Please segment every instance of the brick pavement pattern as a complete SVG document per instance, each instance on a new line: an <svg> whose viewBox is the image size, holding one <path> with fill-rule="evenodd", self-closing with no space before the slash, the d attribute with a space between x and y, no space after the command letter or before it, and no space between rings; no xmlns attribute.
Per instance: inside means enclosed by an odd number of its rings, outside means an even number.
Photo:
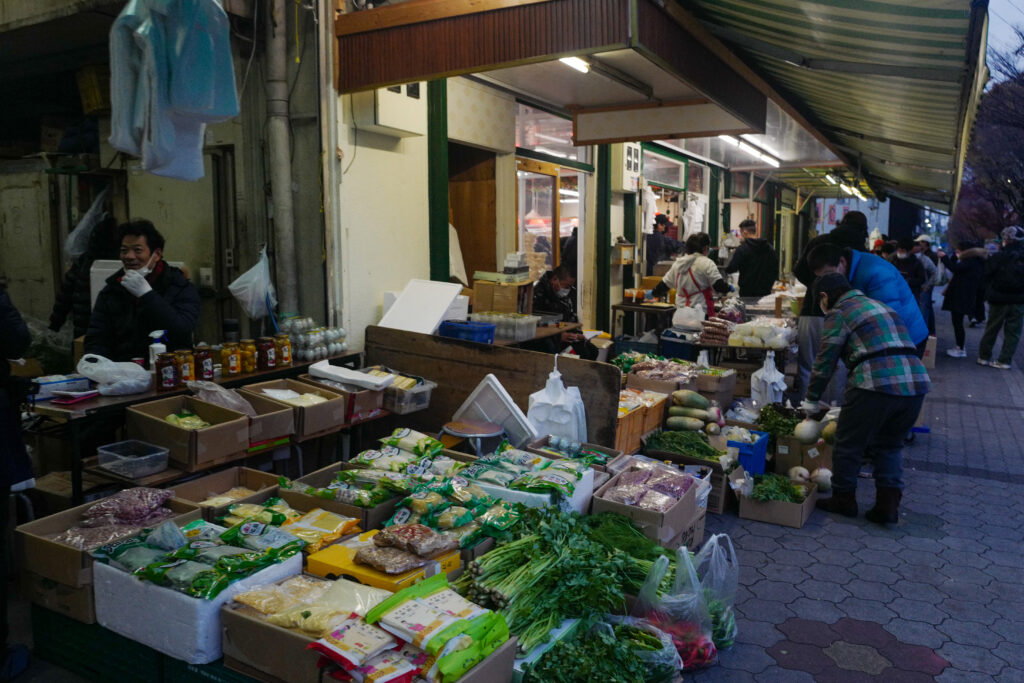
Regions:
<svg viewBox="0 0 1024 683"><path fill-rule="evenodd" d="M736 546L741 567L736 609L739 631L736 646L720 654L719 666L697 674L694 681L940 681L1024 681L1024 506L1024 348L1019 349L1011 371L978 366L975 360L982 329L967 329L967 359L952 359L944 351L953 345L948 315L937 310L939 339L933 391L924 403L923 421L931 433L919 434L903 452L906 488L899 525L886 530L863 519L875 496L871 479L861 479L858 495L862 515L854 520L815 511L801 530L738 519L734 512L708 516L707 533L729 533Z"/></svg>

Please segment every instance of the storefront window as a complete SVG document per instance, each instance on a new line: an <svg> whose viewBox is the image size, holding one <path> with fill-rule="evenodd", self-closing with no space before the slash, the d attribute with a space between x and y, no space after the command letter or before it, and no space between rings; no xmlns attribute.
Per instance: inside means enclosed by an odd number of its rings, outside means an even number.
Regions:
<svg viewBox="0 0 1024 683"><path fill-rule="evenodd" d="M560 231L558 214L559 205L554 199L560 195L559 188L558 166L518 158L517 163L517 210L518 250L526 253L531 272L531 276L534 281L558 262L558 235Z"/></svg>
<svg viewBox="0 0 1024 683"><path fill-rule="evenodd" d="M672 159L647 150L643 151L643 176L648 182L677 189L686 189L686 162Z"/></svg>
<svg viewBox="0 0 1024 683"><path fill-rule="evenodd" d="M572 139L572 121L540 109L517 102L516 107L516 144L518 148L557 158L584 163L590 163L590 146L574 146Z"/></svg>

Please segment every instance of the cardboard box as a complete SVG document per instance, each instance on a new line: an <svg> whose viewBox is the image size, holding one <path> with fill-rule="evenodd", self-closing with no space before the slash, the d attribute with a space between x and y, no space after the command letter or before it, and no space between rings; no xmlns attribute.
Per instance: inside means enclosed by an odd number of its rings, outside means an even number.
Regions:
<svg viewBox="0 0 1024 683"><path fill-rule="evenodd" d="M692 552L697 552L703 544L705 530L707 509L698 507L696 515L690 522L689 525L674 538L663 545L665 548L673 550L684 546Z"/></svg>
<svg viewBox="0 0 1024 683"><path fill-rule="evenodd" d="M231 584L213 599L198 599L173 590L140 580L136 576L107 565L95 565L95 598L97 622L106 628L159 651L171 657L193 664L205 664L222 658L221 607L239 593L301 573L303 554L299 553L278 564L274 564Z"/></svg>
<svg viewBox="0 0 1024 683"><path fill-rule="evenodd" d="M316 639L298 631L275 626L262 619L251 616L229 605L221 607L222 645L225 666L267 682L286 681L290 683L318 683L320 679L317 658L305 648Z"/></svg>
<svg viewBox="0 0 1024 683"><path fill-rule="evenodd" d="M170 461L177 467L189 472L204 469L220 462L243 456L249 445L249 421L246 415L188 396L173 396L131 406L126 409L126 421L129 434L142 440L168 448ZM165 419L168 415L188 409L212 425L195 431L169 424Z"/></svg>
<svg viewBox="0 0 1024 683"><path fill-rule="evenodd" d="M310 393L319 395L327 399L325 402L306 407L299 407L278 401L274 402L292 409L295 422L295 435L301 439L337 431L346 423L346 411L348 400L337 392L315 384L289 379L280 379L247 385L239 388L246 396L253 395L273 401L275 400L263 393L262 389L290 389L301 394Z"/></svg>
<svg viewBox="0 0 1024 683"><path fill-rule="evenodd" d="M753 361L724 361L719 364L720 367L734 369L736 372L736 383L734 389L734 397L749 397L751 390L751 375L762 367L763 362Z"/></svg>
<svg viewBox="0 0 1024 683"><path fill-rule="evenodd" d="M72 508L73 490L70 471L59 471L49 473L35 479L35 491L45 501L45 508L41 510L37 507L35 511L36 515L48 515ZM104 478L98 477L88 472L82 472L83 502L93 502L112 493L119 486Z"/></svg>
<svg viewBox="0 0 1024 683"><path fill-rule="evenodd" d="M707 399L717 402L724 412L732 402L735 394L735 389L737 382L737 375L735 369L728 369L726 374L718 376L714 375L699 375L697 381L697 391Z"/></svg>
<svg viewBox="0 0 1024 683"><path fill-rule="evenodd" d="M23 571L21 575L21 588L23 596L31 602L85 624L92 624L96 622L92 585L73 587L57 582L30 571Z"/></svg>
<svg viewBox="0 0 1024 683"><path fill-rule="evenodd" d="M935 368L935 362L937 347L937 338L934 336L929 336L927 340L925 349L922 360L925 367L930 370Z"/></svg>
<svg viewBox="0 0 1024 683"><path fill-rule="evenodd" d="M802 503L794 503L779 501L760 502L752 500L745 496L739 495L739 517L774 524L796 528L801 528L814 510L817 497L817 487L813 482L805 485L807 495ZM729 478L731 482L745 478L746 474L741 468L733 471Z"/></svg>
<svg viewBox="0 0 1024 683"><path fill-rule="evenodd" d="M324 488L334 481L336 473L341 470L354 468L348 463L335 463L297 479L296 483L300 485L300 490L280 489L279 494L289 505L300 510L310 510L316 507L360 520L360 527L364 530L381 529L384 522L392 516L398 504L404 497L400 495L385 501L373 508L365 508L302 493L301 488L311 487Z"/></svg>
<svg viewBox="0 0 1024 683"><path fill-rule="evenodd" d="M592 514L608 511L620 514L630 519L650 539L660 543L666 543L677 537L689 527L697 515L696 493L697 485L691 486L684 495L672 508L665 512L658 512L607 500L602 496L616 486L622 474L619 474L606 483L595 495L592 504Z"/></svg>
<svg viewBox="0 0 1024 683"><path fill-rule="evenodd" d="M368 542L379 530L371 530L345 542L336 543L309 555L307 559L307 572L313 575L331 579L347 578L360 583L394 592L415 584L426 578L443 572L451 577L452 573L462 568L462 562L459 550L454 550L432 560L422 567L398 574L388 574L366 565L356 563L354 559L360 545Z"/></svg>
<svg viewBox="0 0 1024 683"><path fill-rule="evenodd" d="M518 284L510 284L475 280L473 284L473 312L485 312L532 313L533 293L533 282Z"/></svg>
<svg viewBox="0 0 1024 683"><path fill-rule="evenodd" d="M316 378L308 374L302 374L297 378L300 382L330 391L342 397L346 402L344 418L344 423L351 423L371 419L380 413L383 408L385 390L374 390L366 389L358 391L349 391L323 384Z"/></svg>
<svg viewBox="0 0 1024 683"><path fill-rule="evenodd" d="M820 438L817 444L803 444L794 436L781 436L776 438L776 446L774 458L774 471L781 474L787 474L790 468L796 466L803 466L810 471L822 467L831 469L833 461L833 449L831 444L825 444Z"/></svg>
<svg viewBox="0 0 1024 683"><path fill-rule="evenodd" d="M176 498L195 504L200 508L203 518L209 521L214 521L226 514L230 504L215 506L199 505L212 496L224 493L234 487L243 486L254 491L252 495L237 499L234 503L260 503L276 495L278 490L278 479L276 475L244 467L234 467L181 484L174 486Z"/></svg>
<svg viewBox="0 0 1024 683"><path fill-rule="evenodd" d="M248 394L244 397L256 412L258 416L249 418L249 443L253 444L277 439L295 434L295 418L293 408L259 395Z"/></svg>
<svg viewBox="0 0 1024 683"><path fill-rule="evenodd" d="M663 394L670 395L675 391L680 390L696 390L697 386L697 379L692 379L689 381L676 381L658 380L642 377L631 372L626 375L626 388L636 389L642 391L651 391Z"/></svg>
<svg viewBox="0 0 1024 683"><path fill-rule="evenodd" d="M645 415L645 411L642 406L624 415L620 414L617 419L616 431L615 448L627 454L632 454L638 452L642 445L643 428Z"/></svg>
<svg viewBox="0 0 1024 683"><path fill-rule="evenodd" d="M18 526L15 530L16 549L21 568L70 587L86 586L92 584L93 560L90 553L52 540L52 536L80 524L83 513L95 503L87 503L74 508ZM200 512L195 504L173 498L164 504L177 514L172 519L179 525L200 519Z"/></svg>
<svg viewBox="0 0 1024 683"><path fill-rule="evenodd" d="M584 442L580 446L590 450L606 454L608 458L605 465L600 465L596 464L592 466L595 470L607 472L607 464L612 462L623 455L621 450ZM548 445L551 435L547 435L525 446L525 450L550 458L560 459L566 457L555 453L544 449Z"/></svg>

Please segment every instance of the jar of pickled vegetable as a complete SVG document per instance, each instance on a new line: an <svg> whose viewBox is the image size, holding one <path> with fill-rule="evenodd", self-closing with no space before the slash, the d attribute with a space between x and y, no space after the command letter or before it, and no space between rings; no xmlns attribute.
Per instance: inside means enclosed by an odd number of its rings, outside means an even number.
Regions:
<svg viewBox="0 0 1024 683"><path fill-rule="evenodd" d="M195 348L194 354L195 374L197 379L208 381L214 380L214 361L212 348L203 344Z"/></svg>
<svg viewBox="0 0 1024 683"><path fill-rule="evenodd" d="M257 349L255 340L251 339L244 339L240 341L239 351L240 349L241 369L242 373L251 373L256 371L257 367Z"/></svg>
<svg viewBox="0 0 1024 683"><path fill-rule="evenodd" d="M288 334L281 333L274 336L274 342L278 366L290 366L292 363L292 348L290 338Z"/></svg>
<svg viewBox="0 0 1024 683"><path fill-rule="evenodd" d="M226 342L223 346L221 353L222 371L222 376L237 375L242 371L241 351L238 344L233 342Z"/></svg>
<svg viewBox="0 0 1024 683"><path fill-rule="evenodd" d="M262 371L274 369L276 366L276 349L273 337L262 337L258 339L257 348L257 368Z"/></svg>
<svg viewBox="0 0 1024 683"><path fill-rule="evenodd" d="M156 380L156 387L158 391L171 391L176 389L180 383L180 377L177 357L175 353L160 353L157 357L155 366Z"/></svg>
<svg viewBox="0 0 1024 683"><path fill-rule="evenodd" d="M196 378L194 357L192 351L185 349L175 352L179 369L179 380L182 385L188 381L194 381Z"/></svg>

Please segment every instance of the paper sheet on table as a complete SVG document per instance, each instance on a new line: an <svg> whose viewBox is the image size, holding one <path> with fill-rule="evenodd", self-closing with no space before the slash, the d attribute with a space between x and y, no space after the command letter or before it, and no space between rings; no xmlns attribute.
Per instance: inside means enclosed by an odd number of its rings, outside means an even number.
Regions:
<svg viewBox="0 0 1024 683"><path fill-rule="evenodd" d="M309 371L311 376L335 381L363 388L375 390L382 389L391 385L394 380L394 375L389 375L385 377L380 377L338 366L331 365L329 361L325 359L310 366Z"/></svg>

